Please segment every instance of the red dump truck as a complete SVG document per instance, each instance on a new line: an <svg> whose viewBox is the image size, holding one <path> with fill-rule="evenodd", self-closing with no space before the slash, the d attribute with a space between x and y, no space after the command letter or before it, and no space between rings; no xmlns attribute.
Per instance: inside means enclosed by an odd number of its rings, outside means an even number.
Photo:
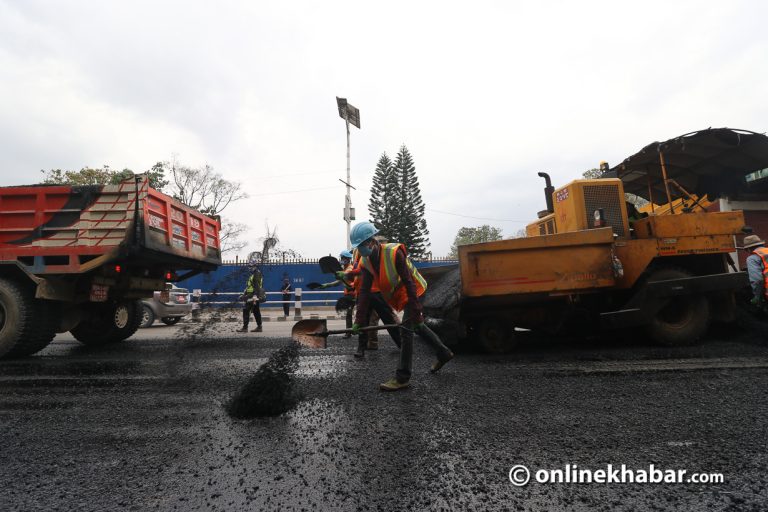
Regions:
<svg viewBox="0 0 768 512"><path fill-rule="evenodd" d="M0 188L0 358L30 355L46 347L58 332L70 331L77 340L88 345L99 345L125 340L137 330L142 320L141 298L152 297L154 290L164 290L166 281L180 281L197 273L216 269L222 263L218 220L198 212L151 188L142 174L115 185L73 186L43 185Z"/></svg>

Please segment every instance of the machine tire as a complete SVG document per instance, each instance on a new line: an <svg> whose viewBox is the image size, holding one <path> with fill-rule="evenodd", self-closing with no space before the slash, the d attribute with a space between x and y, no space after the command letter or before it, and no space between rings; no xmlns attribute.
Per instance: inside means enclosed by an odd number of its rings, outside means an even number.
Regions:
<svg viewBox="0 0 768 512"><path fill-rule="evenodd" d="M165 325L172 326L177 324L181 319L181 317L165 317L161 318L161 320Z"/></svg>
<svg viewBox="0 0 768 512"><path fill-rule="evenodd" d="M56 334L61 318L61 313L60 304L52 301L37 299L33 299L36 321L35 334L25 339L20 339L12 350L5 356L10 358L17 357L25 357L36 353L47 347L53 340Z"/></svg>
<svg viewBox="0 0 768 512"><path fill-rule="evenodd" d="M646 329L650 337L659 344L670 346L683 346L693 344L707 332L710 320L710 306L708 298L704 296L682 295L684 296L673 297L654 317ZM649 277L647 281L654 281L692 277L690 273L680 269L670 268L655 270Z"/></svg>
<svg viewBox="0 0 768 512"><path fill-rule="evenodd" d="M112 303L91 305L85 313L83 320L74 328L70 332L77 340L86 345L93 346L100 346L125 340L137 331L143 320L143 309L140 301L122 301Z"/></svg>
<svg viewBox="0 0 768 512"><path fill-rule="evenodd" d="M514 331L503 318L495 317L490 317L479 320L473 330L475 338L478 343L483 350L489 353L507 353L513 350L515 346Z"/></svg>
<svg viewBox="0 0 768 512"><path fill-rule="evenodd" d="M147 305L142 303L142 321L139 328L146 328L152 326L155 320L155 315L152 309Z"/></svg>
<svg viewBox="0 0 768 512"><path fill-rule="evenodd" d="M44 302L34 298L34 293L31 286L6 278L0 278L0 358L11 357L19 357L29 355L40 350L49 343L55 335L54 322L48 318Z"/></svg>

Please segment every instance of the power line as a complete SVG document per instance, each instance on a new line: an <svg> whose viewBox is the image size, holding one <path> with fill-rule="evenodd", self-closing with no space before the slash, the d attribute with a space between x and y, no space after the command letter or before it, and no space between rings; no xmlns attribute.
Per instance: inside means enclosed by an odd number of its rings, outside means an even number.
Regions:
<svg viewBox="0 0 768 512"><path fill-rule="evenodd" d="M501 222L509 222L524 223L526 224L530 222L530 220L522 221L524 220L503 219L489 218L471 216L465 215L449 212L431 209L426 209L426 211L450 215L460 217L474 219L479 220L483 220Z"/></svg>
<svg viewBox="0 0 768 512"><path fill-rule="evenodd" d="M314 171L294 173L282 174L266 175L254 176L252 177L258 179L277 178L289 177L298 176L314 175L327 174L335 174L339 173L343 174L344 171Z"/></svg>
<svg viewBox="0 0 768 512"><path fill-rule="evenodd" d="M304 192L316 191L321 190L338 189L338 186L332 186L330 187L322 187L316 188L295 190L289 191L283 191L251 195L251 197L267 196L285 194Z"/></svg>

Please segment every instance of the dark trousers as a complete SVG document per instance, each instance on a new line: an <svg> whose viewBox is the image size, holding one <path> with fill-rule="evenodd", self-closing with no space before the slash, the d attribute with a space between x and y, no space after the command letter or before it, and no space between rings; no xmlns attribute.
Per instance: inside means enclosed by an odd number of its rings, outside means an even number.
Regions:
<svg viewBox="0 0 768 512"><path fill-rule="evenodd" d="M287 301L291 301L291 294L283 294L282 296L283 306L284 316L288 318L290 311L290 305Z"/></svg>
<svg viewBox="0 0 768 512"><path fill-rule="evenodd" d="M346 316L345 321L346 329L351 329L353 324L353 316L354 308L350 307L346 312Z"/></svg>
<svg viewBox="0 0 768 512"><path fill-rule="evenodd" d="M422 340L426 342L434 352L437 358L442 361L448 358L451 353L450 349L444 345L437 334L425 325L417 329L414 323L407 312L410 310L406 304L405 309L406 313L401 324L402 328L387 329L394 342L400 349L400 358L396 374L397 381L403 383L409 381L412 373L413 345L413 335L415 331ZM376 311L384 324L397 324L398 320L394 312L380 293L371 293L369 301L370 309ZM367 345L367 338L364 333L359 336L358 345L358 350L364 350Z"/></svg>
<svg viewBox="0 0 768 512"><path fill-rule="evenodd" d="M408 314L408 306L406 305L405 309L406 313L402 321L403 328L402 343L400 349L400 359L398 367L396 371L396 378L399 383L409 382L412 372L413 346L413 333L415 333L430 346L438 360L444 361L450 357L451 351L448 347L444 345L437 334L424 324L417 328Z"/></svg>
<svg viewBox="0 0 768 512"><path fill-rule="evenodd" d="M371 317L374 310L378 317L382 320L383 324L398 324L399 320L390 305L385 300L380 292L369 294L369 307L368 316L365 320L363 326L367 326L371 324ZM399 347L401 346L401 329L397 328L389 328L387 330L396 345ZM368 333L364 332L359 335L358 342L358 347L366 348L369 340Z"/></svg>
<svg viewBox="0 0 768 512"><path fill-rule="evenodd" d="M246 301L244 305L243 312L243 328L248 328L250 314L252 310L257 326L262 326L262 318L260 310L259 300L255 299L250 302Z"/></svg>

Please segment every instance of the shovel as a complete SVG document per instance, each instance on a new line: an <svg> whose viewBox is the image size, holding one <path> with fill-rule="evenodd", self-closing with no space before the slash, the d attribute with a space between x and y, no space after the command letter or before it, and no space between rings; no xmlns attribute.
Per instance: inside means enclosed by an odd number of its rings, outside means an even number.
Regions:
<svg viewBox="0 0 768 512"><path fill-rule="evenodd" d="M292 340L306 347L313 348L327 348L327 337L330 335L347 334L353 334L352 329L348 329L327 331L327 320L314 319L297 321L293 327L291 333ZM358 332L362 332L401 327L395 323L388 325L361 327Z"/></svg>
<svg viewBox="0 0 768 512"><path fill-rule="evenodd" d="M319 264L322 272L326 274L333 274L336 272L343 270L339 260L332 256L326 256L319 259Z"/></svg>

